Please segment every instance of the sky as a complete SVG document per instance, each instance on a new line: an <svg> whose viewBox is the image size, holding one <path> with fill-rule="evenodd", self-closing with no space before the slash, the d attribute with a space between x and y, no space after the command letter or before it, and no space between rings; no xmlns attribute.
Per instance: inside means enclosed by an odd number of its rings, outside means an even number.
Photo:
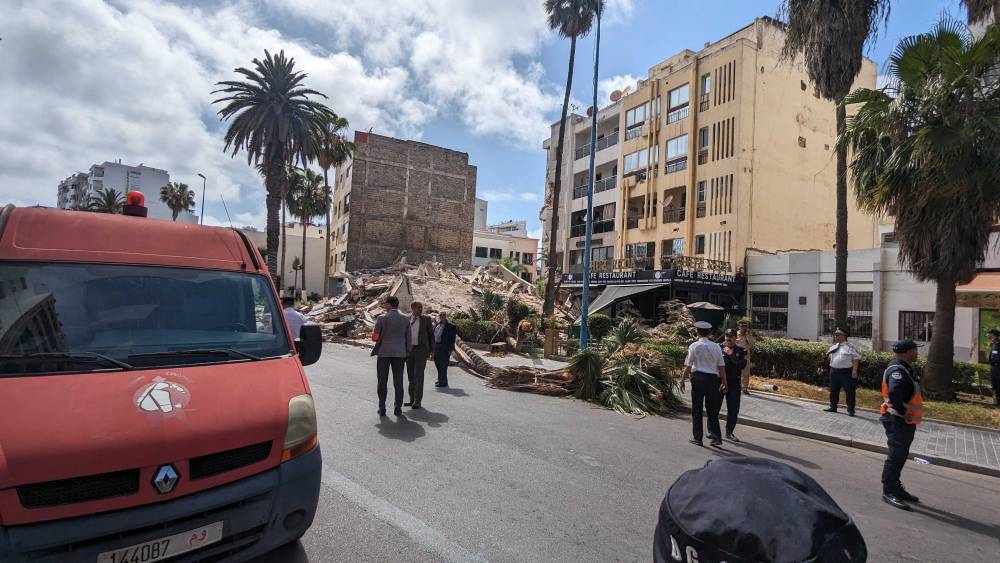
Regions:
<svg viewBox="0 0 1000 563"><path fill-rule="evenodd" d="M469 153L470 163L478 167L477 193L489 202L489 221L527 220L532 235L541 238L538 214L544 191L545 154L541 145L560 113L570 43L548 30L541 0L229 0L221 1L105 0L0 0L0 203L55 205L58 182L107 159L167 169L173 181L185 182L201 196L200 172L207 176L205 224L228 224L222 204L224 198L234 225L264 226L264 186L242 152L235 157L223 152L226 125L217 118L212 92L217 81L237 78L233 71L269 51L284 50L308 76L304 84L327 95L326 103L356 129L422 141ZM606 105L608 92L646 77L649 67L685 48L696 50L733 32L762 15L776 16L779 0L608 0L602 33L599 105ZM964 18L958 0L894 0L890 20L867 53L881 68L900 38L929 30L943 14ZM593 73L593 36L579 40L572 98L582 113L591 104Z"/></svg>

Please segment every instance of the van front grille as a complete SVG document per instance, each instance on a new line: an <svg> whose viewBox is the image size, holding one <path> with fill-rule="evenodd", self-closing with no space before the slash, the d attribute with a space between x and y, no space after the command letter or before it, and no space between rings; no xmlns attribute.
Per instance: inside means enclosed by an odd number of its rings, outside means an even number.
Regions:
<svg viewBox="0 0 1000 563"><path fill-rule="evenodd" d="M140 472L138 468L126 470L18 486L16 490L22 505L26 508L38 508L62 505L129 495L137 493L139 489Z"/></svg>
<svg viewBox="0 0 1000 563"><path fill-rule="evenodd" d="M195 480L209 477L250 465L267 459L271 453L272 443L269 441L197 457L190 460L189 465L190 479Z"/></svg>

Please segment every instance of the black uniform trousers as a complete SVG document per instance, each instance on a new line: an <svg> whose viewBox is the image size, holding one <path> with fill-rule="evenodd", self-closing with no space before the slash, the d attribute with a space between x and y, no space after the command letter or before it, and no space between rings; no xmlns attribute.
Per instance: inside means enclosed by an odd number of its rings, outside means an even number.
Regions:
<svg viewBox="0 0 1000 563"><path fill-rule="evenodd" d="M406 360L406 370L407 374L410 400L415 407L421 405L424 386L424 376L427 360L426 355L419 353L414 350Z"/></svg>
<svg viewBox="0 0 1000 563"><path fill-rule="evenodd" d="M703 426L702 417L705 410L707 410L708 420L708 432L710 437L717 438L721 437L719 417L722 403L722 394L720 390L720 380L718 374L713 374L702 372L695 372L691 378L693 438L699 441L703 439Z"/></svg>
<svg viewBox="0 0 1000 563"><path fill-rule="evenodd" d="M903 467L909 455L910 448L915 436L916 425L908 424L900 417L888 414L884 414L881 418L887 438L888 454L884 466L882 475L883 491L887 493L892 493L897 491L901 484L900 477Z"/></svg>
<svg viewBox="0 0 1000 563"><path fill-rule="evenodd" d="M377 389L379 401L379 410L385 410L385 404L387 396L387 389L389 373L391 368L393 379L394 389L395 407L398 408L402 406L403 400L403 375L406 358L400 357L377 357Z"/></svg>
<svg viewBox="0 0 1000 563"><path fill-rule="evenodd" d="M738 421L738 416L740 409L742 392L741 385L741 378L738 376L734 379L727 377L727 390L725 394L725 399L727 411L726 428L727 435L733 433Z"/></svg>
<svg viewBox="0 0 1000 563"><path fill-rule="evenodd" d="M995 403L1000 406L1000 366L991 366L991 370L990 377L991 384L995 397Z"/></svg>
<svg viewBox="0 0 1000 563"><path fill-rule="evenodd" d="M448 386L448 379L447 372L450 362L451 352L442 351L434 351L434 363L437 370L437 384L441 386Z"/></svg>
<svg viewBox="0 0 1000 563"><path fill-rule="evenodd" d="M831 368L830 373L831 380L830 389L830 408L836 410L838 406L841 388L845 393L847 408L849 412L855 412L857 381L852 378L852 368Z"/></svg>

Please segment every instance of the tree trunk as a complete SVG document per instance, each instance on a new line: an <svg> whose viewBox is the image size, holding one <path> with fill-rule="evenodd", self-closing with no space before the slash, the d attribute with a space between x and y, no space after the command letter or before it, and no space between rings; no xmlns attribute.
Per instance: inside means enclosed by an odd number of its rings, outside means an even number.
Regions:
<svg viewBox="0 0 1000 563"><path fill-rule="evenodd" d="M847 166L847 146L838 142L836 152L836 241L834 309L835 325L847 329L847 271L848 249ZM846 108L840 98L837 102L836 117L836 125L838 138L844 133L846 122Z"/></svg>
<svg viewBox="0 0 1000 563"><path fill-rule="evenodd" d="M933 323L933 331L924 374L921 383L928 398L947 400L954 400L953 372L954 368L954 330L956 299L956 281L948 279L937 279L936 307Z"/></svg>
<svg viewBox="0 0 1000 563"><path fill-rule="evenodd" d="M285 272L287 248L286 241L286 203L284 194L281 199L281 271L279 277L282 281L282 285L286 283L283 277Z"/></svg>
<svg viewBox="0 0 1000 563"><path fill-rule="evenodd" d="M543 307L543 316L547 317L553 315L557 289L555 277L557 269L561 269L561 264L556 264L559 209L561 185L562 167L565 128L569 105L575 60L576 36L574 35L571 39L567 79L556 147L555 168L555 174L552 191L551 206L547 280L545 288L545 297ZM583 258L589 261L589 256Z"/></svg>
<svg viewBox="0 0 1000 563"><path fill-rule="evenodd" d="M306 285L306 239L308 222L307 218L303 218L302 225L303 230L302 237L302 251L301 268L302 286L303 294L304 292L308 298L308 293Z"/></svg>
<svg viewBox="0 0 1000 563"><path fill-rule="evenodd" d="M332 205L330 187L328 183L328 169L324 167L324 191L326 202L326 219L324 263L324 270L323 293L324 297L329 297L330 293L329 281L330 273L331 230L332 216L331 209Z"/></svg>
<svg viewBox="0 0 1000 563"><path fill-rule="evenodd" d="M276 275L277 265L277 251L279 240L279 209L281 205L281 169L284 165L283 161L275 158L268 163L268 172L265 179L267 193L266 200L267 215L266 228L267 266L274 281L280 281L280 274Z"/></svg>

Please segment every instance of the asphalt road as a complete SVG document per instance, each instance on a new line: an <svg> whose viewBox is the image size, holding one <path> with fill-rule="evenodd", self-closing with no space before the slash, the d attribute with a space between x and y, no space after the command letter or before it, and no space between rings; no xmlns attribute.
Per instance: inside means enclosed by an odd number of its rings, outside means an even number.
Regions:
<svg viewBox="0 0 1000 563"><path fill-rule="evenodd" d="M689 419L629 418L577 401L490 389L458 367L450 370L451 389L442 392L433 387L432 367L428 369L423 411L404 410L404 418L378 418L373 361L364 349L328 344L321 361L307 369L317 405L324 464L323 489L316 521L301 541L262 558L258 563L274 561L649 561L658 505L670 484L681 474L719 456L745 455L767 457L788 463L815 477L856 521L866 538L871 561L996 561L1000 547L1000 480L935 466L908 464L902 476L909 490L924 501L916 513L905 513L880 502L881 455L752 428L737 429L744 444L702 449L689 444Z"/></svg>

